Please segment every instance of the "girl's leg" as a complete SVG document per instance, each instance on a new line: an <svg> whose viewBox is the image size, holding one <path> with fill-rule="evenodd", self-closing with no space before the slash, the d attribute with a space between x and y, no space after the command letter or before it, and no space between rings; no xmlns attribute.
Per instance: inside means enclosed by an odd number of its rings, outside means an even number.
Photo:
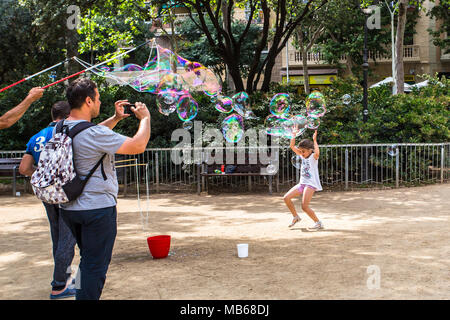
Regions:
<svg viewBox="0 0 450 320"><path fill-rule="evenodd" d="M309 206L311 200L315 191L315 190L312 189L308 187L305 187L304 189L302 201L302 210L306 213L307 213L310 218L315 222L318 222L319 220L312 209Z"/></svg>
<svg viewBox="0 0 450 320"><path fill-rule="evenodd" d="M285 194L283 198L288 208L294 217L298 217L294 204L292 200L293 198L298 197L302 194L299 190L298 187L298 185L297 185L292 188Z"/></svg>

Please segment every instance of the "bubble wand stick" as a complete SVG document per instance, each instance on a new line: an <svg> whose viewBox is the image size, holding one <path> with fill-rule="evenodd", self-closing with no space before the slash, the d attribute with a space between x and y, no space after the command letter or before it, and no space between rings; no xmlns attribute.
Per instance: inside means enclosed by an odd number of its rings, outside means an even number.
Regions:
<svg viewBox="0 0 450 320"><path fill-rule="evenodd" d="M1 89L0 88L0 92L6 91L8 89L17 85L21 83L29 80L33 78L34 77L46 72L59 66L73 59L75 57L70 57L72 58L67 58L67 59L52 66L32 75L22 79L8 86Z"/></svg>
<svg viewBox="0 0 450 320"><path fill-rule="evenodd" d="M135 50L148 43L153 40L149 40L123 53L98 64L92 66L86 69L80 71L76 73L63 78L59 80L49 84L43 87L43 89L45 89L52 86L64 81L68 79L84 73L98 67L102 65L110 62L122 56Z"/></svg>

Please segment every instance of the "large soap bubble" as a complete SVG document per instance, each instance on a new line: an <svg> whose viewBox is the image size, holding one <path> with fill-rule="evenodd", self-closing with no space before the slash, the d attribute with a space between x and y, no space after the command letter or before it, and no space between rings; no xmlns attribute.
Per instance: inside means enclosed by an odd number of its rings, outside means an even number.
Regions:
<svg viewBox="0 0 450 320"><path fill-rule="evenodd" d="M308 116L306 119L307 119L307 122L306 127L309 129L313 129L313 130L317 129L320 125L320 119L315 117Z"/></svg>
<svg viewBox="0 0 450 320"><path fill-rule="evenodd" d="M286 93L279 93L275 95L274 95L271 100L269 105L270 111L273 115L278 116L282 116L288 113L290 109L291 105L291 100L288 94Z"/></svg>
<svg viewBox="0 0 450 320"><path fill-rule="evenodd" d="M224 137L228 142L235 143L239 141L242 137L244 133L244 124L242 116L241 116L237 114L232 114L223 120L222 125L222 132Z"/></svg>
<svg viewBox="0 0 450 320"><path fill-rule="evenodd" d="M295 115L290 118L290 122L292 123L292 127L290 128L292 135L291 139L292 138L298 137L303 134L307 127L306 127L308 122L307 118L300 114L296 114L298 115Z"/></svg>
<svg viewBox="0 0 450 320"><path fill-rule="evenodd" d="M249 102L249 97L247 93L245 92L239 92L232 96L233 104L233 109L240 115L244 117L248 107L250 100Z"/></svg>
<svg viewBox="0 0 450 320"><path fill-rule="evenodd" d="M292 124L288 118L272 115L268 115L270 116L266 117L265 122L266 133L270 135L277 136L284 136L287 127L288 127Z"/></svg>
<svg viewBox="0 0 450 320"><path fill-rule="evenodd" d="M178 97L178 93L175 91L167 90L169 91L159 93L156 97L156 104L160 113L166 116L175 111L177 107Z"/></svg>
<svg viewBox="0 0 450 320"><path fill-rule="evenodd" d="M291 157L291 164L297 169L301 169L302 160L300 156L299 155L295 155Z"/></svg>
<svg viewBox="0 0 450 320"><path fill-rule="evenodd" d="M178 117L183 121L189 121L195 118L198 112L198 105L196 101L188 94L185 94L180 97L176 106Z"/></svg>
<svg viewBox="0 0 450 320"><path fill-rule="evenodd" d="M318 117L322 117L326 112L326 105L324 97L320 92L315 91L309 95L306 101L306 105L307 111L308 116L318 118Z"/></svg>
<svg viewBox="0 0 450 320"><path fill-rule="evenodd" d="M221 96L219 95L215 104L215 107L217 111L224 113L229 113L233 111L233 102L231 98L225 96Z"/></svg>

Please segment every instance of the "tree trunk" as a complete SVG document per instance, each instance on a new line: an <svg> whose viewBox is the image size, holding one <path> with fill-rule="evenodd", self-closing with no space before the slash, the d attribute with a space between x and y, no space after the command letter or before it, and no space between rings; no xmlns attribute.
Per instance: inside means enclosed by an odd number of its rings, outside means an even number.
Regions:
<svg viewBox="0 0 450 320"><path fill-rule="evenodd" d="M228 24L230 12L228 10L228 1L224 0L223 2L222 0L222 4L221 8L223 16L223 29L224 29L226 33L228 29L229 31L229 24ZM233 77L231 76L230 67L227 63L226 65L225 72L225 81L227 85L227 90L230 90L232 93L235 89L235 85Z"/></svg>
<svg viewBox="0 0 450 320"><path fill-rule="evenodd" d="M399 7L397 28L395 46L396 46L395 50L396 54L395 61L395 69L394 81L396 90L393 94L404 93L404 75L403 52L403 48L404 36L406 21L406 7L408 3L408 0L400 0Z"/></svg>
<svg viewBox="0 0 450 320"><path fill-rule="evenodd" d="M275 61L277 54L275 50L269 50L268 57L264 73L265 74L263 82L261 87L261 91L266 92L268 92L270 88L270 84L272 71L275 64ZM278 48L278 43L277 46Z"/></svg>
<svg viewBox="0 0 450 320"><path fill-rule="evenodd" d="M308 64L307 57L307 53L308 53L305 49L302 42L301 46L302 58L303 69L304 81L304 86L305 92L308 96L310 93L310 89L309 74L308 67L307 62Z"/></svg>
<svg viewBox="0 0 450 320"><path fill-rule="evenodd" d="M348 74L351 78L354 74L353 75L353 70L352 70L354 63L353 65L353 60L351 56L349 55L347 55L346 58L346 65L348 73Z"/></svg>

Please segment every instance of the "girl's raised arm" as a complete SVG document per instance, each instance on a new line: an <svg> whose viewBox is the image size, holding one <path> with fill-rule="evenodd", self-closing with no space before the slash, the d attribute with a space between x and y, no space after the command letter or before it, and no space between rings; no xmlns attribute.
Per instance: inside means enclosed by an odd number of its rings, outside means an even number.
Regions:
<svg viewBox="0 0 450 320"><path fill-rule="evenodd" d="M296 128L293 130L294 139L293 137L290 142L290 147L293 151L295 153L298 155L302 155L301 154L299 150L295 145L296 140L295 139L296 134L298 131L298 127L294 127Z"/></svg>
<svg viewBox="0 0 450 320"><path fill-rule="evenodd" d="M313 136L314 148L314 157L317 161L320 155L319 144L318 146L317 139L317 130L315 130L315 132Z"/></svg>

